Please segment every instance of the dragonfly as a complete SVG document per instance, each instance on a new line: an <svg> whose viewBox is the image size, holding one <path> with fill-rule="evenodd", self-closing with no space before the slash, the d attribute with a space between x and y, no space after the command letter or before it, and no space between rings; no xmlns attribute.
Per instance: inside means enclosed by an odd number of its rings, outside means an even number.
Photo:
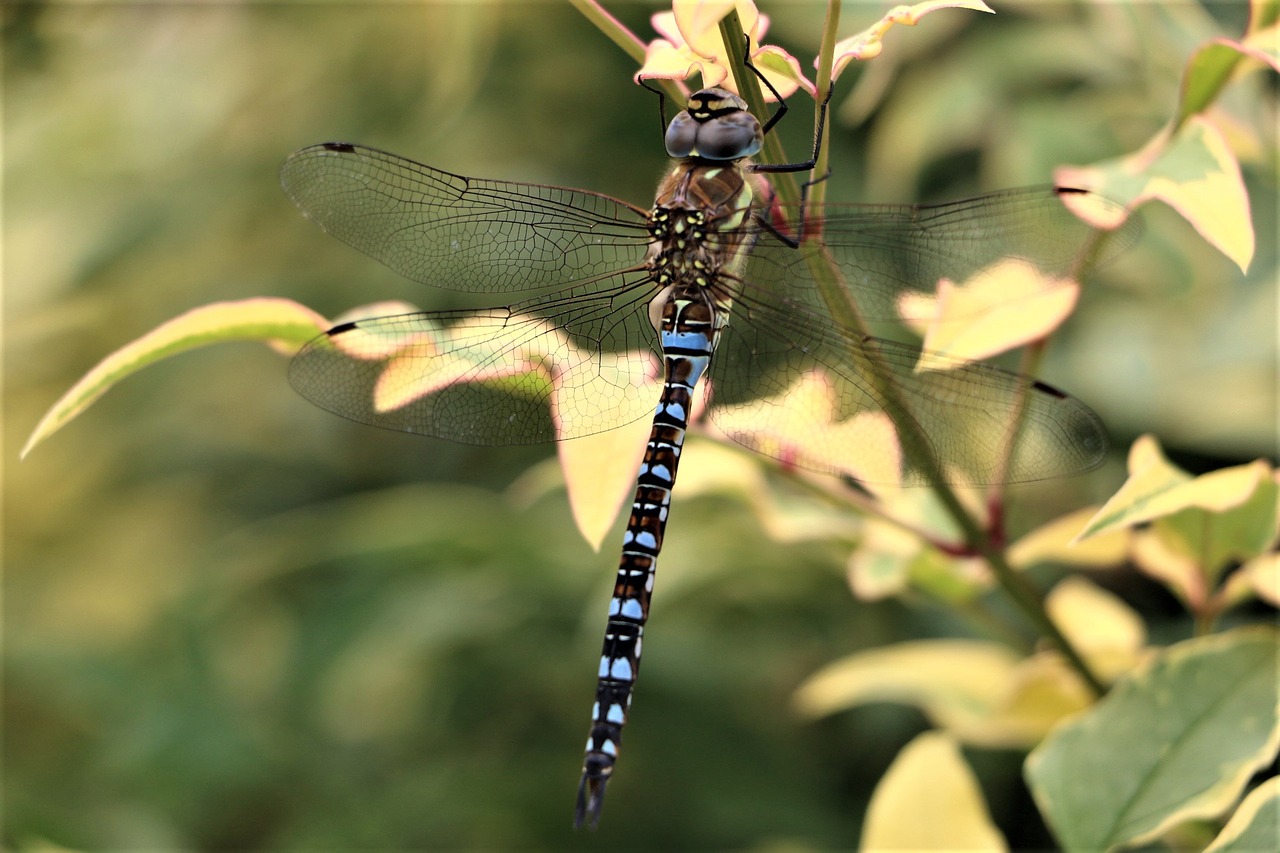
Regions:
<svg viewBox="0 0 1280 853"><path fill-rule="evenodd" d="M714 87L694 93L665 131L670 165L649 208L581 189L465 177L355 143L324 143L300 149L281 166L283 190L322 229L413 281L502 302L499 307L401 314L342 322L305 346L290 363L290 382L305 398L334 413L365 424L473 444L506 445L572 439L651 419L610 602L574 821L595 828L627 722L679 460L696 406L732 440L801 468L857 479L919 484L938 474L965 483L1024 481L1076 474L1100 463L1108 443L1100 419L1083 404L1046 384L990 365L933 357L924 371L920 347L875 338L833 316L809 246L868 320L902 319L904 298L932 294L939 281L983 278L1000 259L1014 257L1047 274L1065 275L1107 254L1091 249L1094 232L1062 205L1063 188L1023 188L940 205L824 205L806 214L773 198L762 173L797 168L751 163L772 120L762 126L736 94ZM920 466L895 438L894 425L909 423L934 466Z"/></svg>

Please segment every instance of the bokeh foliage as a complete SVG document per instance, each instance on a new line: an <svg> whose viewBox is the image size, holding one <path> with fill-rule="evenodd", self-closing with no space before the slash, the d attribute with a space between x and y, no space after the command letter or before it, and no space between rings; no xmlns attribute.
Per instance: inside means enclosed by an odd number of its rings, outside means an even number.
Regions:
<svg viewBox="0 0 1280 853"><path fill-rule="evenodd" d="M856 649L971 631L963 613L926 603L857 603L844 584L845 551L825 541L778 542L742 501L710 493L675 501L635 715L599 839L572 835L569 817L617 537L596 555L576 536L562 492L539 487L551 449L477 449L362 428L315 411L288 390L279 357L260 346L214 348L159 366L116 390L21 465L11 461L43 410L104 354L196 304L259 295L288 296L329 314L391 296L442 309L454 297L414 286L314 230L280 194L274 174L284 154L330 138L366 142L462 173L582 186L643 203L662 167L654 98L628 81L634 67L568 7L540 2L351 6L5 6L5 68L5 838L14 847L562 848L624 839L630 847L850 846L874 782L924 721L898 706L876 706L809 723L788 709L793 688L824 663ZM1243 6L997 5L997 17L935 16L838 94L831 199L910 202L1049 180L1054 166L1110 158L1137 148L1169 116L1184 55L1199 37L1243 28ZM1052 352L1047 375L1100 410L1120 446L1147 430L1204 467L1275 452L1275 150L1261 150L1244 164L1261 245L1245 276L1172 217L1151 211L1147 237L1092 291ZM1019 753L970 754L1010 845L1048 844L1019 776ZM1112 492L1123 478L1119 457L1095 476L1019 491L1015 531ZM1117 579L1162 639L1185 636L1188 624L1160 590L1129 573ZM777 39L806 51L821 4L767 6ZM653 7L624 4L614 10L639 32ZM786 129L789 150L805 150L803 122ZM851 3L845 21L878 15ZM1257 83L1229 97L1258 99Z"/></svg>

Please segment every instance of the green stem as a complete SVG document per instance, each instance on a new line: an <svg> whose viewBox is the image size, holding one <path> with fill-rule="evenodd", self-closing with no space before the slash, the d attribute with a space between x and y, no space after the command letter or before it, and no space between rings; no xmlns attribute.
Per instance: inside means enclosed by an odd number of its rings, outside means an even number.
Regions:
<svg viewBox="0 0 1280 853"><path fill-rule="evenodd" d="M960 529L967 548L987 560L999 584L1039 630L1054 643L1091 689L1100 696L1106 689L1050 618L1037 591L1009 565L1002 549L995 544L946 483L929 443L883 368L873 346L850 345L849 354L862 373L869 379L897 430L902 449L913 469L919 472ZM869 339L868 329L831 259L826 254L819 241L807 239L798 247L832 317L861 343ZM726 46L738 91L756 117L768 115L758 79L745 68L746 52L740 19L734 9L720 23L721 36ZM644 62L644 44L593 0L570 0L581 13L638 62ZM840 9L840 0L828 0L817 78L818 104L830 89L834 47ZM776 194L783 204L797 205L802 195L794 174L782 173L771 175ZM776 133L765 138L764 160L780 164L788 161ZM822 140L816 174L827 174L827 138ZM679 103L683 94L671 81L660 81L665 93ZM823 183L812 187L809 200L817 204L825 195Z"/></svg>
<svg viewBox="0 0 1280 853"><path fill-rule="evenodd" d="M827 11L820 41L816 79L815 102L820 104L827 100L827 96L834 83L832 78L834 49L837 38L841 8L841 0L828 0ZM819 176L826 176L829 171L829 140L832 121L828 112L814 173ZM828 181L823 180L809 188L808 201L811 209L816 209L825 202ZM818 117L815 112L815 132Z"/></svg>
<svg viewBox="0 0 1280 853"><path fill-rule="evenodd" d="M881 363L873 346L849 346L849 356L873 386L896 429L904 454L960 529L965 546L988 562L999 584L1043 636L1049 638L1094 693L1100 696L1106 689L1076 649L1049 616L1040 596L1031 584L1011 567L1001 547L995 545L980 524L965 508L947 483L929 442ZM807 240L798 247L828 310L840 326L853 331L861 343L870 339L868 328L835 266L817 241ZM721 36L730 57L739 92L757 117L765 115L764 101L757 79L745 66L745 48L740 21L733 10L720 23ZM825 97L824 83L829 88L839 10L839 0L830 0L819 65L819 97ZM792 174L785 173L773 176L775 189L783 202L797 203L800 191ZM766 138L764 151L767 162L788 162L780 143L773 134Z"/></svg>
<svg viewBox="0 0 1280 853"><path fill-rule="evenodd" d="M749 111L763 122L769 114L758 79L747 67L747 48L740 19L734 8L719 22L720 36L726 48L738 94L747 102ZM777 196L784 204L797 205L801 196L799 185L793 173L774 173L769 176ZM787 163L785 151L776 133L765 136L762 161L772 163Z"/></svg>
<svg viewBox="0 0 1280 853"><path fill-rule="evenodd" d="M643 66L646 56L646 44L619 21L611 15L595 0L570 0L571 4L591 23L619 47L639 65ZM653 81L676 106L677 111L684 108L688 94L678 82L666 79Z"/></svg>
<svg viewBox="0 0 1280 853"><path fill-rule="evenodd" d="M640 65L644 63L647 45L624 25L611 15L595 0L570 0L570 3L594 25Z"/></svg>

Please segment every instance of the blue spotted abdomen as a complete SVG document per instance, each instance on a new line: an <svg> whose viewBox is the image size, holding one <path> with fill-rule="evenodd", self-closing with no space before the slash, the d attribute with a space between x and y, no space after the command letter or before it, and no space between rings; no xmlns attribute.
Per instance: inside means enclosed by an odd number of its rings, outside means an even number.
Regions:
<svg viewBox="0 0 1280 853"><path fill-rule="evenodd" d="M674 484L696 385L707 368L719 331L718 312L700 287L691 300L669 295L664 306L660 332L663 348L666 377L637 480L637 487L626 531L599 664L597 688L578 799L577 824L594 824L598 818L604 792L618 754L622 729L626 722L641 656L643 635Z"/></svg>

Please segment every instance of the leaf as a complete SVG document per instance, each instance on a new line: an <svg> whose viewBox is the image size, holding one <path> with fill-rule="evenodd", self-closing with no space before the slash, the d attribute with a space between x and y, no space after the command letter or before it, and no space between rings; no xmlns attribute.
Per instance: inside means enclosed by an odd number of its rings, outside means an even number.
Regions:
<svg viewBox="0 0 1280 853"><path fill-rule="evenodd" d="M1091 519L1080 539L1152 522L1149 528L1133 533L1132 554L1138 566L1173 590L1193 611L1200 611L1224 571L1232 562L1246 560L1271 549L1280 530L1280 485L1271 466L1264 460L1212 472L1195 478L1167 462L1154 438L1143 436L1131 448L1128 481Z"/></svg>
<svg viewBox="0 0 1280 853"><path fill-rule="evenodd" d="M1238 483L1242 490L1254 487L1239 504L1210 511L1194 507L1156 520L1151 530L1179 552L1195 560L1211 585L1215 584L1222 571L1228 564L1245 560L1262 553L1271 547L1277 535L1277 484L1268 462L1260 460L1250 464L1210 473L1192 482L1206 489L1210 483L1225 490ZM1254 473L1258 479L1251 482L1248 477Z"/></svg>
<svg viewBox="0 0 1280 853"><path fill-rule="evenodd" d="M1207 577L1193 557L1172 547L1172 543L1152 529L1134 530L1131 554L1134 562L1141 571L1162 583L1182 601L1191 612L1200 612L1207 600L1209 593Z"/></svg>
<svg viewBox="0 0 1280 853"><path fill-rule="evenodd" d="M1093 692L1057 652L1045 651L1019 662L1012 674L1009 688L995 712L979 726L973 726L962 734L966 743L991 748L1012 748L1027 749L1039 743L1058 722L1089 707L1095 699Z"/></svg>
<svg viewBox="0 0 1280 853"><path fill-rule="evenodd" d="M865 601L880 600L903 592L909 584L909 565L929 550L919 535L901 526L872 515L867 517L862 537L847 562L847 574L851 589L858 598Z"/></svg>
<svg viewBox="0 0 1280 853"><path fill-rule="evenodd" d="M1039 807L1065 850L1095 852L1151 840L1184 821L1214 817L1227 810L1256 770L1272 761L1280 738L1276 690L1277 632L1257 627L1188 641L1164 650L1139 671L1119 682L1095 708L1062 724L1028 757L1024 772Z"/></svg>
<svg viewBox="0 0 1280 853"><path fill-rule="evenodd" d="M803 88L810 97L815 96L817 87L802 74L799 60L781 48L773 45L765 45L751 55L752 62L784 100L788 98L798 89ZM768 92L767 100L772 100L772 92Z"/></svg>
<svg viewBox="0 0 1280 853"><path fill-rule="evenodd" d="M949 604L969 602L993 586L989 569L982 559L958 557L931 543L959 542L962 535L955 521L932 490L890 487L863 483L876 494L876 510L867 515L861 540L846 565L851 589L862 600L875 600L897 594L909 588ZM981 494L973 489L957 487L954 494L972 518L984 519L986 508Z"/></svg>
<svg viewBox="0 0 1280 853"><path fill-rule="evenodd" d="M824 667L801 684L792 700L798 712L809 717L823 716L869 702L895 702L918 706L934 724L966 743L993 748L1026 747L1038 741L1055 722L1088 706L1091 693L1056 656L1045 654L1022 660L1003 644L968 640L930 640L909 642L852 655Z"/></svg>
<svg viewBox="0 0 1280 853"><path fill-rule="evenodd" d="M1086 659L1094 671L1108 681L1131 669L1146 641L1145 627L1140 617L1120 599L1084 578L1072 575L1057 584L1046 599L1046 609L1054 622Z"/></svg>
<svg viewBox="0 0 1280 853"><path fill-rule="evenodd" d="M922 359L918 371L962 366L965 362L981 360L1046 337L1069 316L1077 301L1080 286L1070 280L1046 278L1032 265L1016 259L1007 259L988 269L982 270L960 285L943 278L938 287L933 310L907 316L931 316L924 334ZM935 361L928 358L934 353L951 357ZM906 310L913 312L919 309L914 306Z"/></svg>
<svg viewBox="0 0 1280 853"><path fill-rule="evenodd" d="M650 423L642 419L612 430L557 443L557 450L574 521L583 537L595 551L599 550L628 494L632 493L651 427Z"/></svg>
<svg viewBox="0 0 1280 853"><path fill-rule="evenodd" d="M976 778L964 759L956 742L943 733L931 732L918 736L901 751L877 786L867 810L860 847L864 851L893 850L936 850L1003 851L1008 849L1005 840L991 819Z"/></svg>
<svg viewBox="0 0 1280 853"><path fill-rule="evenodd" d="M832 72L832 82L837 79L849 63L855 60L869 60L879 55L883 49L882 38L895 23L914 27L926 14L942 9L959 8L994 14L993 10L980 0L927 0L910 6L900 5L894 7L872 26L850 37L840 40L834 47L834 62Z"/></svg>
<svg viewBox="0 0 1280 853"><path fill-rule="evenodd" d="M703 421L696 424L700 434L691 435L688 443L697 449L682 455L679 475L679 494L682 499L709 494L728 495L750 507L762 530L773 541L787 544L808 541L853 542L862 527L862 517L828 500L771 487L763 472L765 463L760 455L749 452L725 438L710 440L716 433L711 423Z"/></svg>
<svg viewBox="0 0 1280 853"><path fill-rule="evenodd" d="M822 716L872 701L895 701L919 706L932 718L950 728L989 714L993 700L1004 688L1018 660L1017 655L1005 646L990 642L958 640L926 640L902 643L851 655L824 667L805 681L795 693L794 702L800 713L812 717Z"/></svg>
<svg viewBox="0 0 1280 853"><path fill-rule="evenodd" d="M1280 777L1273 776L1262 783L1245 797L1217 838L1205 849L1204 853L1255 853L1259 851L1272 851L1280 849Z"/></svg>
<svg viewBox="0 0 1280 853"><path fill-rule="evenodd" d="M1255 597L1275 607L1280 607L1280 553L1271 552L1254 558L1248 561L1235 573L1230 576L1222 590L1222 596L1225 606L1229 607Z"/></svg>
<svg viewBox="0 0 1280 853"><path fill-rule="evenodd" d="M1097 512L1099 507L1085 507L1050 522L1023 536L1008 548L1007 557L1013 568L1027 569L1039 563L1050 562L1085 568L1102 568L1115 566L1125 558L1128 549L1129 533L1127 528L1117 528L1077 541L1077 535Z"/></svg>
<svg viewBox="0 0 1280 853"><path fill-rule="evenodd" d="M740 436L750 436L751 440L740 442L766 455L779 459L803 459L808 467L838 471L873 484L898 484L901 480L901 456L896 430L885 413L861 413L843 421L837 421L838 411L835 384L819 370L810 370L800 376L782 393L744 403L723 406L716 410L714 421L716 429L737 442ZM847 458L848 447L875 447L881 450L853 461ZM760 411L783 412L782 416L767 419L768 430L760 428Z"/></svg>
<svg viewBox="0 0 1280 853"><path fill-rule="evenodd" d="M212 344L240 340L259 340L281 351L293 351L330 326L324 318L304 306L290 300L271 298L257 298L239 301L215 303L191 310L167 322L109 355L96 365L54 404L37 425L21 452L23 458L38 444L71 421L118 382L147 366L180 353Z"/></svg>
<svg viewBox="0 0 1280 853"><path fill-rule="evenodd" d="M1280 21L1280 2L1276 0L1250 0L1250 18L1247 32L1250 38L1265 30L1274 30L1278 21ZM1280 44L1273 43L1273 49L1280 49Z"/></svg>
<svg viewBox="0 0 1280 853"><path fill-rule="evenodd" d="M1277 55L1277 28L1273 25L1266 29L1254 31L1242 42L1223 38L1216 38L1204 44L1190 57L1184 70L1179 107L1175 122L1180 125L1193 115L1208 109L1228 83L1247 69L1242 63L1246 60L1255 60L1280 72L1280 59Z"/></svg>
<svg viewBox="0 0 1280 853"><path fill-rule="evenodd" d="M1249 516L1259 513L1250 503L1259 488L1269 489L1268 482L1272 479L1270 466L1263 460L1212 472L1195 478L1168 462L1155 439L1148 435L1139 438L1132 447L1128 461L1129 477L1119 490L1095 515L1079 536L1080 540L1123 527L1129 527L1193 508L1218 513L1248 505Z"/></svg>
<svg viewBox="0 0 1280 853"><path fill-rule="evenodd" d="M1089 189L1122 205L1121 213L1152 199L1164 201L1182 216L1207 240L1246 272L1256 247L1248 198L1237 161L1221 132L1203 116L1193 116L1174 133L1166 129L1133 154L1095 166L1057 169L1054 176L1059 185ZM1100 228L1114 228L1120 224L1114 215L1101 216L1099 210L1082 208L1078 203L1090 199L1088 194L1064 194L1063 201L1086 221Z"/></svg>

